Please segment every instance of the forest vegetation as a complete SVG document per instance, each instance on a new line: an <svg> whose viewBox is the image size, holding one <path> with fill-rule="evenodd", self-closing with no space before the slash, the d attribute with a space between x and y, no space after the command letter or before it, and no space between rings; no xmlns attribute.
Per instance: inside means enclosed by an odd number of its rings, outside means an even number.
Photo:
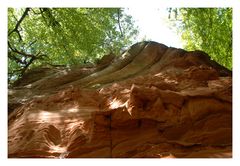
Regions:
<svg viewBox="0 0 240 166"><path fill-rule="evenodd" d="M69 67L75 65L90 63L94 63L104 55L111 53L118 55L132 44L137 37L139 31L130 15L125 14L123 8L8 8L8 80L10 85L21 77L30 69L41 66L64 66ZM232 8L168 8L170 24L173 29L177 29L185 44L183 49L192 50L202 50L208 53L212 59L232 70Z"/></svg>
<svg viewBox="0 0 240 166"><path fill-rule="evenodd" d="M209 54L212 59L231 70L232 70L232 8L169 8L169 18L171 23L171 27L177 30L181 37L184 43L184 49L189 50L202 50Z"/></svg>
<svg viewBox="0 0 240 166"><path fill-rule="evenodd" d="M116 8L35 8L23 8L17 9L9 8L8 13L8 78L11 83L20 77L29 69L39 66L49 65L54 66L64 65L65 66L77 65L77 64L93 62L98 59L106 53L113 52L118 55L122 49L129 46L131 43L132 38L136 37L137 31L133 24L131 17L124 14L122 9Z"/></svg>

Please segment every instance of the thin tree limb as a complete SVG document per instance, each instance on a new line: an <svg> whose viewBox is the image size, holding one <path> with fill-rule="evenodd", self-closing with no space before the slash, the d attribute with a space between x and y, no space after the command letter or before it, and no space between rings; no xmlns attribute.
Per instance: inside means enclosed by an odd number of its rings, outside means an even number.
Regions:
<svg viewBox="0 0 240 166"><path fill-rule="evenodd" d="M39 57L37 58L40 59L40 57L47 56L45 54L41 54L40 56L40 52L36 55L30 54L20 51L15 48L12 47L9 41L8 40L8 45L12 52L17 53L29 58L35 57Z"/></svg>
<svg viewBox="0 0 240 166"><path fill-rule="evenodd" d="M38 41L36 40L34 40L34 41L30 43L27 47L28 49L30 47Z"/></svg>
<svg viewBox="0 0 240 166"><path fill-rule="evenodd" d="M16 24L14 29L8 33L8 37L9 36L14 32L16 32L19 36L19 40L22 41L22 38L18 29L20 25L24 19L28 14L28 13L30 10L30 8L26 8L23 14L19 20L18 22L17 20L17 24Z"/></svg>
<svg viewBox="0 0 240 166"><path fill-rule="evenodd" d="M118 9L118 24L121 35L123 38L123 34L120 21L120 9Z"/></svg>

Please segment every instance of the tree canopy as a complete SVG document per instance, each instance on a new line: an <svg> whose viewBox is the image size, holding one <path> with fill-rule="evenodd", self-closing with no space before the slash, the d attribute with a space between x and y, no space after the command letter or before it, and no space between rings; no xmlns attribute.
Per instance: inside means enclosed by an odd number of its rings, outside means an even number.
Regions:
<svg viewBox="0 0 240 166"><path fill-rule="evenodd" d="M184 42L184 48L188 50L202 50L209 54L211 57L213 59L227 68L232 69L232 8L169 8L169 17L172 21L174 26L181 35L182 39Z"/></svg>
<svg viewBox="0 0 240 166"><path fill-rule="evenodd" d="M130 46L137 36L139 30L135 26L132 17L124 13L124 10L120 8L8 8L8 78L10 84L21 77L27 70L35 67L44 65L59 66L68 66L85 63L92 63L105 54L113 53L118 54L126 48ZM169 17L172 27L176 28L181 35L184 42L184 49L191 50L202 50L209 54L211 58L226 67L232 69L232 8L169 8Z"/></svg>
<svg viewBox="0 0 240 166"><path fill-rule="evenodd" d="M8 13L8 59L9 84L19 78L25 73L27 69L42 65L66 65L70 66L76 64L92 62L104 55L104 54L113 53L117 54L130 45L138 33L138 31L133 22L131 16L125 14L121 8L9 8Z"/></svg>

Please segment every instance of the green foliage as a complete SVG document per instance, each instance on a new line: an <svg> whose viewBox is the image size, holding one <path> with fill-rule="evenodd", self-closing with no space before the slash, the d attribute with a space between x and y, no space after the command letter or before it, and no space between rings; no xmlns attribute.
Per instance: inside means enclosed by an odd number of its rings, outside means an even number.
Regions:
<svg viewBox="0 0 240 166"><path fill-rule="evenodd" d="M207 52L211 57L213 59L227 68L232 69L232 8L178 8L172 9L170 8L169 10L170 18L173 14L174 18L174 26L178 29L178 33L180 33L183 41L184 41L184 45L185 49L190 50L194 50L198 49Z"/></svg>
<svg viewBox="0 0 240 166"><path fill-rule="evenodd" d="M24 73L27 69L42 65L50 64L53 65L65 65L70 66L76 64L92 62L104 55L111 52L118 54L125 48L131 45L138 32L134 26L131 16L124 14L122 9L118 8L28 8L28 10L25 8L9 8L8 13L8 42L9 46L8 50L9 64L9 80L12 81L16 79ZM19 20L23 17L22 21Z"/></svg>

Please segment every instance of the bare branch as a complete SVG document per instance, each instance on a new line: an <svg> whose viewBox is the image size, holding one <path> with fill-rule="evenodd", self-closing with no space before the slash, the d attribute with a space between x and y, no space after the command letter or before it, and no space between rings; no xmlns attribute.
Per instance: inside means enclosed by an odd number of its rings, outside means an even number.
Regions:
<svg viewBox="0 0 240 166"><path fill-rule="evenodd" d="M8 40L8 45L12 52L20 54L28 58L36 57L34 58L38 57L38 59L39 59L44 56L47 56L45 54L41 54L40 56L40 52L36 55L30 54L20 51L15 48L12 47L9 41Z"/></svg>
<svg viewBox="0 0 240 166"><path fill-rule="evenodd" d="M22 65L21 69L19 69L19 73L20 71L22 76L23 75L30 65L36 60L41 59L45 59L43 58L47 56L48 55L42 54L40 53L42 52L38 52L36 55L28 54L24 52L20 51L15 48L12 47L9 41L8 42L8 46L10 49L10 51L8 53L8 57L14 61ZM22 55L23 55L24 58L19 58L12 54L12 53L16 53ZM30 61L29 59L30 57Z"/></svg>
<svg viewBox="0 0 240 166"><path fill-rule="evenodd" d="M37 12L33 9L30 10L33 12L33 13L39 15L37 14L42 14L44 12L40 9L42 8L39 8L40 12Z"/></svg>
<svg viewBox="0 0 240 166"><path fill-rule="evenodd" d="M14 32L16 32L19 36L19 40L22 41L22 38L18 29L20 26L20 25L24 19L28 14L28 13L30 10L30 8L26 8L23 14L19 20L18 22L17 20L17 24L16 24L14 29L8 33L8 37L9 36Z"/></svg>
<svg viewBox="0 0 240 166"><path fill-rule="evenodd" d="M8 52L8 57L18 63L19 63L23 65L25 64L25 62L21 60L22 59L15 57L17 56L12 55L12 53L10 52Z"/></svg>
<svg viewBox="0 0 240 166"><path fill-rule="evenodd" d="M11 45L9 41L8 42L8 46L14 53L15 50Z"/></svg>
<svg viewBox="0 0 240 166"><path fill-rule="evenodd" d="M38 41L36 40L35 40L29 44L26 48L29 48L30 47Z"/></svg>
<svg viewBox="0 0 240 166"><path fill-rule="evenodd" d="M118 9L118 24L121 35L122 38L123 36L123 34L120 21L120 9Z"/></svg>

